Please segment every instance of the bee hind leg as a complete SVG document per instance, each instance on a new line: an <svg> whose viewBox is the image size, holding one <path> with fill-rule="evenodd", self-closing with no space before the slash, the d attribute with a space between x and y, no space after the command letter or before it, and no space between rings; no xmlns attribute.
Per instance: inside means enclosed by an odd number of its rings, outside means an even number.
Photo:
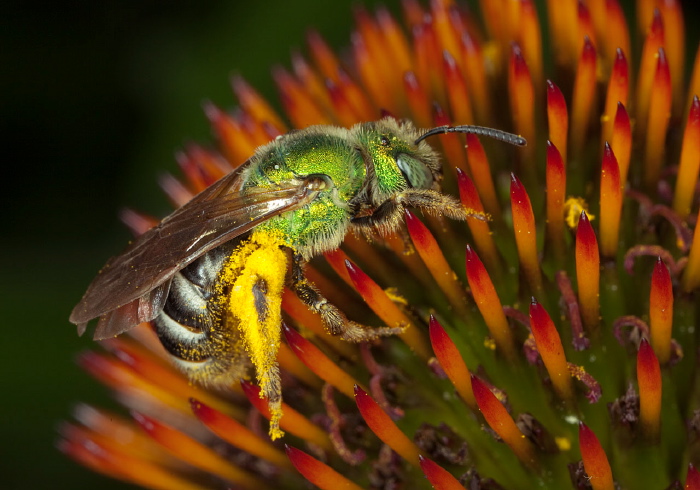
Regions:
<svg viewBox="0 0 700 490"><path fill-rule="evenodd" d="M338 308L327 300L303 274L303 258L295 253L292 263L291 288L303 303L307 305L311 310L320 315L324 325L329 334L337 336L344 340L352 342L364 342L374 340L379 338L403 333L405 329L401 327L367 327L349 320Z"/></svg>

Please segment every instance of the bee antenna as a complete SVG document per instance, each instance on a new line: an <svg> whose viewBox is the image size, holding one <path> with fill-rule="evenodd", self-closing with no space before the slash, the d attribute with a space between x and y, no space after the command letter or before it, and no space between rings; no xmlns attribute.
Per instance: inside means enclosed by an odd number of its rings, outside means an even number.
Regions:
<svg viewBox="0 0 700 490"><path fill-rule="evenodd" d="M443 126L432 128L415 140L414 144L418 144L423 140L434 135L449 133L468 133L482 136L486 136L508 143L518 146L527 146L527 140L520 136L500 130L486 127L470 125L460 125L458 126Z"/></svg>

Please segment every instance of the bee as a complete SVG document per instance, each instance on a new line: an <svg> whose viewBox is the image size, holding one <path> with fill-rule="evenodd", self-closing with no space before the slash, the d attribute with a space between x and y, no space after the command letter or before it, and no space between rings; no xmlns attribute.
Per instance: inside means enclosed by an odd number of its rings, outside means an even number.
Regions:
<svg viewBox="0 0 700 490"><path fill-rule="evenodd" d="M114 337L143 322L152 322L156 334L177 365L195 382L224 387L253 370L271 408L270 436L280 438L281 388L276 356L281 336L281 295L285 284L313 311L319 314L327 331L348 341L360 342L402 332L401 327L368 328L351 321L304 277L304 263L313 257L339 247L348 232L388 234L401 226L404 208L413 207L461 221L471 215L456 198L440 193L441 169L438 153L424 141L430 136L451 132L483 135L521 146L527 143L521 137L493 129L476 126L444 126L426 130L418 130L411 122L387 117L377 121L361 123L348 129L321 125L287 133L258 148L248 161L210 186L138 238L123 253L107 261L69 317L82 336L89 321L99 317L94 336L96 340Z"/></svg>

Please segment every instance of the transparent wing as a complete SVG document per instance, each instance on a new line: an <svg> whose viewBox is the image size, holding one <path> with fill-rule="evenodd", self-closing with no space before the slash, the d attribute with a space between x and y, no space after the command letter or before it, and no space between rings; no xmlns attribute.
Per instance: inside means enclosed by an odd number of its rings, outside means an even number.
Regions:
<svg viewBox="0 0 700 490"><path fill-rule="evenodd" d="M242 194L240 172L234 172L214 184L167 217L156 226L137 238L122 254L111 259L99 273L71 314L70 321L78 326L78 330L81 335L91 319L101 317L95 334L96 339L108 338L120 334L141 322L153 319L161 310L169 292L170 280L174 274L206 252L246 232L272 217L308 204L317 195L314 179L301 180L269 189L256 189Z"/></svg>

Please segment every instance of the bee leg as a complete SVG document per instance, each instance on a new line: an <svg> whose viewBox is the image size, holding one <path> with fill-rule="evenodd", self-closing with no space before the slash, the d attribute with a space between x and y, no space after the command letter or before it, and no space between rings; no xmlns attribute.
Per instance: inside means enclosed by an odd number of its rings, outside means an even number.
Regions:
<svg viewBox="0 0 700 490"><path fill-rule="evenodd" d="M402 327L383 327L375 328L367 327L349 320L340 310L326 299L303 274L303 258L298 254L294 254L292 262L291 288L303 303L307 305L311 310L320 315L326 329L330 334L352 342L363 342L373 340L381 337L399 334L406 330Z"/></svg>
<svg viewBox="0 0 700 490"><path fill-rule="evenodd" d="M402 226L397 229L396 232L397 235L401 240L403 247L402 253L405 255L409 255L414 254L416 250L410 235L405 227Z"/></svg>
<svg viewBox="0 0 700 490"><path fill-rule="evenodd" d="M394 195L377 207L371 215L354 218L351 223L359 229L371 228L377 229L381 232L390 232L396 230L403 217L403 210L407 207L417 207L433 215L444 216L456 220L464 220L471 217L482 220L488 220L487 214L465 209L461 202L454 198L431 189L408 189Z"/></svg>

